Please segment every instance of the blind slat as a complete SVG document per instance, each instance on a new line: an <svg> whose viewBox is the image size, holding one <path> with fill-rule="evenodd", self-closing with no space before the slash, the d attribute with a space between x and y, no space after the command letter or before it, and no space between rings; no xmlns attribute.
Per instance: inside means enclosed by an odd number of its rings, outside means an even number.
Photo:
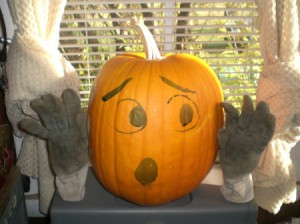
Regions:
<svg viewBox="0 0 300 224"><path fill-rule="evenodd" d="M256 30L255 29L257 26L254 24L249 24L245 25L243 24L225 25L227 24L221 25L208 25L210 24L202 25L201 24L195 25L188 25L188 24L184 26L178 25L177 24L174 28L174 25L170 26L171 25L163 25L162 27L156 26L147 26L150 30L154 29L158 29L163 27L165 29L184 29L188 30L203 29L223 29L238 30L243 28L252 29ZM72 27L72 31L83 31L81 30L87 31L91 31L89 30L96 31L111 31L112 27L84 27L84 29L81 27ZM60 31L61 33L66 32L70 32L70 28L61 27ZM130 30L128 29L130 28L122 27L116 27L116 29ZM66 25L73 23L71 20L69 21L65 21Z"/></svg>
<svg viewBox="0 0 300 224"><path fill-rule="evenodd" d="M194 16L184 17L180 17L180 20L187 20L185 21L192 20L229 20L227 19L234 20L251 20L257 18L257 16L230 16L230 18L226 18L226 17L219 15L221 16L197 16L199 17ZM63 23L68 22L78 23L93 22L128 22L132 19L130 17L126 18L111 18L107 17L109 18L84 18L68 20L63 19L62 21ZM147 18L147 21L154 21L161 20L161 16L160 18ZM173 20L174 18L175 17L166 16L162 18L165 20Z"/></svg>
<svg viewBox="0 0 300 224"><path fill-rule="evenodd" d="M213 32L209 33L195 33L175 34L164 34L154 35L154 38L159 38L167 36L178 37L196 37L201 38L201 36L215 36L213 37L222 36L220 37L229 36L236 36L234 35L243 36L247 36L247 38L255 37L258 35L257 34L249 32L249 33L242 32L238 33L216 33ZM66 36L60 37L60 40L71 40L69 39L75 40L79 40L90 39L88 40L107 38L113 40L116 38L111 35L105 34L107 35L101 35L93 36L95 35L79 36L74 37L72 36ZM135 39L139 36L135 35L118 35L117 38L122 38L131 39L135 38ZM222 41L218 41L227 43L229 41L224 40ZM215 41L210 41L213 42L217 42Z"/></svg>
<svg viewBox="0 0 300 224"><path fill-rule="evenodd" d="M89 10L89 13L94 14L102 13L106 13L107 14L109 9L109 13L132 13L145 12L145 8L135 8L131 9L125 8L116 8L118 9L104 7L106 8L96 10L92 9ZM218 12L223 11L221 12L228 10L228 8L203 8L197 7L197 8L183 8L182 11L187 12L193 12L197 9L198 12ZM160 9L154 8L147 8L147 12L162 12L170 10L170 11L177 12L179 8L165 8L165 7ZM230 11L233 12L256 12L256 8L231 8ZM75 10L71 9L73 10L68 10L65 14L65 15L80 14L84 14L86 13L82 10L77 9Z"/></svg>
<svg viewBox="0 0 300 224"><path fill-rule="evenodd" d="M88 0L82 1L78 0L80 1L69 1L68 0L67 5L85 5L96 4L100 2L97 0ZM256 0L214 0L214 3L255 3ZM111 5L120 4L131 4L133 3L132 0L118 0L120 1L110 0L112 1L107 0L106 2L105 0L105 4L113 4ZM179 2L184 3L211 3L211 1L205 0L182 0ZM152 3L156 1L150 0L138 0L140 1L136 1L135 4L142 3ZM172 1L168 1L166 0L166 2L174 2Z"/></svg>

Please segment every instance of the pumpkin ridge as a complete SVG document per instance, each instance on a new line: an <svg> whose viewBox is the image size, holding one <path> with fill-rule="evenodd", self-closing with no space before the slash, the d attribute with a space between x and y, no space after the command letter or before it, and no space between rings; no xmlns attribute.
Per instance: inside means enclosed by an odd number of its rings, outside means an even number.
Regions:
<svg viewBox="0 0 300 224"><path fill-rule="evenodd" d="M158 182L160 183L165 179L164 175L165 165L164 161L163 157L164 159L165 148L163 143L160 142L155 145L157 151L158 150L160 153L158 159L158 161L163 161L159 163L159 177ZM157 99L159 102L159 108L162 108L164 107L163 100L163 86L159 84L156 91L160 93L159 94L161 97L158 99ZM162 61L159 63L155 63L155 69L156 69L155 73L157 77L155 78L159 79L159 75L161 74ZM160 114L160 129L160 133L164 135L164 126L165 128L164 121L164 115L162 114ZM165 191L163 187L160 189L162 190L157 192L158 201L161 203L163 197L162 196L162 195ZM162 109L163 114L165 111L166 110Z"/></svg>
<svg viewBox="0 0 300 224"><path fill-rule="evenodd" d="M109 74L109 72L101 73L104 77L101 79L106 79L105 82L108 85L102 85L101 88L103 88L102 92L106 93L110 91L112 89L116 87L114 83L115 83L115 78L113 77L117 74L121 73L121 72L126 65L129 60L123 60L122 63L118 62L117 57L117 56L105 63L104 68L103 66L102 70L104 69L111 70L111 67L114 67L118 69L115 69L113 75ZM113 186L114 189L118 189L118 185L116 180L113 181L113 178L108 176L107 175L103 175L102 181L104 186L107 188L111 188ZM101 137L97 137L95 138L97 142L100 142L101 148L106 148L105 145L105 141L103 136L105 136L105 132L102 125L97 124L98 130L100 129L99 133ZM103 161L109 159L107 158L102 158L104 157L106 153L102 151L101 152L103 153L99 153L98 165L96 166L100 166L102 171L106 169L106 167ZM107 114L103 112L101 112L101 118L97 120L99 124L102 120L102 122L106 120L106 118L111 116L111 114ZM96 96L98 96L96 100L102 101L100 93ZM107 103L106 101L105 103L103 103L101 108L103 111L103 109ZM113 192L117 195L119 194L119 190ZM111 176L115 176L116 171L113 171L113 175ZM114 151L114 147L113 146L110 150ZM115 165L115 161L111 161L113 165L114 163ZM106 149L104 150L108 150L110 149ZM110 167L114 167L116 166L112 166ZM121 66L118 65L121 64ZM123 62L125 61L126 63Z"/></svg>
<svg viewBox="0 0 300 224"><path fill-rule="evenodd" d="M196 150L194 145L190 145L190 143L188 139L188 135L190 135L190 131L194 132L196 130L192 130L198 125L199 119L198 122L188 129L185 129L187 130L183 132L184 138L184 153L182 159L182 163L186 160L190 158L186 156ZM181 63L181 68L182 74L186 74L185 70L186 71L188 71L192 69L187 65L192 62L191 61L184 59L184 62ZM194 188L194 183L196 179L197 178L194 178L188 182L190 189L186 189L185 192L186 190L185 194L187 194L191 192ZM196 95L196 97L197 97L199 93L197 92L194 93L196 94L190 94L186 96L191 102L192 103L194 103L194 100L190 97ZM189 87L193 89L197 89L199 88L195 88L194 85L195 82L192 82L188 84ZM188 78L190 80L192 80L194 76L194 72L193 70ZM197 111L197 115L201 120L201 117L199 113L199 111ZM195 166L195 164L189 164L185 166ZM195 104L196 109L200 110L199 109L197 106L197 104ZM193 176L196 176L197 174L198 173L193 173ZM194 168L194 172L198 170ZM183 80L183 78L180 79Z"/></svg>
<svg viewBox="0 0 300 224"><path fill-rule="evenodd" d="M210 88L214 88L212 89L214 90L209 92L210 94L209 98L214 99L218 99L220 102L216 103L216 105L211 105L213 106L213 110L215 123L209 123L208 125L209 135L213 135L218 132L218 127L221 127L222 125L219 118L223 112L219 109L221 112L220 114L218 110L217 111L218 106L220 109L220 107L219 103L221 103L222 100L223 102L223 97L222 92L218 91L218 88L221 88L219 81L214 71L208 66L204 67L209 75L207 78L207 83L209 83ZM213 165L215 160L218 153L217 139L217 135L216 134L215 139L211 139L211 141L210 145L215 146L213 147L215 148L210 150L215 150L213 157L211 158L212 162L212 166ZM211 163L209 163L210 169L212 168ZM208 167L208 164L206 164L205 167ZM208 116L210 116L209 113ZM209 172L209 171L210 170L206 171ZM207 163L209 162L208 160Z"/></svg>
<svg viewBox="0 0 300 224"><path fill-rule="evenodd" d="M165 139L165 124L164 119L165 111L164 109L162 110L164 114L161 116L162 122L161 121L162 126L161 127L163 136L162 139ZM161 144L160 145L160 149L161 153L160 156L160 161L165 161L165 150L166 150L163 143ZM163 193L161 190L158 194L159 201L163 201L164 196L162 195ZM160 169L163 173L166 169L166 163L162 163ZM161 97L160 100L160 108L164 108L164 104L163 99L164 101L163 97ZM156 74L160 74L162 73L162 69L163 63L159 63L159 72ZM160 89L161 95L163 96L165 95L163 86L161 85L160 84ZM162 172L161 173L161 178L163 178L162 176Z"/></svg>
<svg viewBox="0 0 300 224"><path fill-rule="evenodd" d="M135 80L136 81L131 84L131 89L134 90L130 95L132 96L132 99L136 100L144 109L147 117L147 109L143 103L144 99L139 95L139 91L141 90L139 87L143 86L143 80L148 74L146 73L145 75L145 71L147 71L147 65L148 65L147 61L143 60L141 61L135 61L132 68L128 71L128 75L132 74ZM130 170L129 175L131 175L130 179L131 178L136 181L135 174L135 170L138 165L141 161L142 160L136 161L135 160L130 163L134 164L132 170ZM142 196L142 194L146 194L146 193L143 187L139 186L140 183L135 183L138 184L137 189L139 195L140 193L139 197L143 197L143 201L145 201L146 195ZM145 149L143 146L139 146L141 147L134 150L142 151L140 152L136 152L134 153L139 153L142 155L137 157L142 158L148 157L148 156L144 154ZM133 142L133 138L132 137L129 144L131 145L135 145L137 143ZM143 130L142 131L138 133L144 136L145 136L145 131ZM132 133L132 135L136 135L136 133ZM148 95L148 91L144 90L141 91L146 91ZM148 127L145 125L144 129ZM130 156L128 156L129 160ZM129 153L128 150L127 153Z"/></svg>
<svg viewBox="0 0 300 224"><path fill-rule="evenodd" d="M160 108L164 108L162 109L162 113L163 113L161 117L162 121L161 124L162 124L161 128L162 132L162 139L166 139L166 122L165 124L166 117L166 113L165 104L168 102L164 102L164 97L161 97L160 100ZM170 194L169 191L169 189L166 190L166 186L163 191L159 191L158 193L159 201L164 201L166 196L163 194ZM160 145L161 149L160 160L163 161L165 161L165 154L166 154L168 149L165 148L163 143ZM159 63L159 73L156 73L160 76L164 73L165 67L167 63L166 64L166 61ZM161 84L160 87L160 91L162 96L165 96L167 91L166 89L166 85ZM161 170L164 172L166 170L168 170L166 163L162 163L160 169ZM162 176L165 175L162 173L160 177L160 178L164 179L166 177ZM171 196L174 197L174 195Z"/></svg>
<svg viewBox="0 0 300 224"><path fill-rule="evenodd" d="M93 135L97 135L95 134L98 133L98 135L103 135L102 131L98 131L101 130L101 125L98 124L105 119L102 117L106 115L103 112L104 103L100 106L102 107L97 107L97 102L95 105L93 102L101 99L98 96L100 95L100 91L95 93L93 90L90 104L92 105L92 108L88 108L93 111L91 112L94 113L93 106L94 104L96 108L96 114L101 116L101 118L96 120L96 125L95 123L91 124L91 126L96 128L96 130L92 129L91 131ZM94 169L96 165L96 167L95 172L102 176L102 182L104 186L108 186L106 182L106 178L105 175L102 175L103 168L102 157L102 153L93 153L93 157L95 156L98 158L91 158L91 159ZM96 84L97 82L97 86L94 86L93 89L95 89L99 88L101 81L106 78L103 76L97 76L95 82ZM100 142L101 137L97 136L95 138L94 136L95 141L91 147L99 147L97 146L103 144L103 142ZM113 61L109 61L106 63L110 63ZM108 88L109 85L104 86ZM100 87L103 88L103 86Z"/></svg>
<svg viewBox="0 0 300 224"><path fill-rule="evenodd" d="M192 79L197 76L201 76L201 79L204 79L203 82L192 81L192 85L196 87L192 88L195 89L200 89L194 85L201 85L200 90L204 90L208 87L203 84L208 82L206 80L210 79L210 77L207 77L208 72L205 67L203 67L198 64L193 60L184 60L184 63L181 63L181 68L176 68L177 72L181 69L182 69L183 72L188 70L192 70L191 75L190 73L189 79L193 80ZM205 164L196 164L197 168L194 169L198 171L199 172L194 174L197 176L199 175L199 178L195 178L195 181L193 181L193 185L196 186L200 183L198 182L203 180L205 176L204 177L199 174L203 174L205 170L205 174L206 172L205 168L207 165L211 163L209 154L210 156L209 150L206 150L202 151L200 156L206 159L204 160ZM205 137L211 132L207 130L207 132L201 132L203 137L200 138L203 139L207 139L205 142L199 144L204 144L211 145L210 143L206 142L211 140L210 139ZM208 108L208 104L207 100L204 100L200 99L200 100L202 107L197 109L202 110L204 109L202 108ZM199 92L196 97L203 96L204 99L209 99L208 94L207 96L207 91L202 91L201 93ZM200 116L200 119L206 118L207 114L207 112L206 111L204 116ZM177 58L171 58L175 60L176 62L179 58L175 57ZM208 124L206 129L207 129L211 128L209 124ZM189 133L184 133L185 139L186 142L186 135ZM197 70L197 73L193 72ZM204 122L202 121L200 120L200 122ZM189 146L192 147L194 146ZM186 148L185 151L187 150Z"/></svg>
<svg viewBox="0 0 300 224"><path fill-rule="evenodd" d="M145 65L145 70L147 71L148 77L147 83L147 87L145 90L147 93L147 97L146 95L147 101L146 99L147 104L146 107L146 111L149 111L149 108L151 108L151 106L149 106L149 100L148 100L150 96L151 92L150 93L152 83L151 80L152 79L156 77L153 77L152 73L153 67L157 64L152 62L155 62L151 60L152 61L146 61L147 67ZM151 201L151 195L148 195L148 193L145 189L144 194L145 201L148 205L149 202L149 198ZM158 171L157 180L160 176L160 161L156 161L157 163L158 168L157 169ZM145 131L143 134L143 142L146 142L147 138L146 133ZM149 156L150 155L145 155L145 151L143 151L143 155L142 158L145 158ZM151 121L152 120L148 121L151 122ZM154 147L156 147L155 145Z"/></svg>
<svg viewBox="0 0 300 224"><path fill-rule="evenodd" d="M178 79L174 81L173 78L172 81L181 85L181 82L178 82L181 72L179 72L180 68L179 70L177 66L178 62L174 62L172 55L171 56L166 58L166 65L168 66L167 70L171 72L168 74L164 74L165 78L166 77L170 76L169 74L172 74L174 75L171 77L175 77ZM174 172L174 173L178 174L175 178L174 186L182 191L181 188L182 180L181 182L182 176L182 169L181 169L184 159L185 144L184 147L182 151L180 153L180 161L179 159L178 164L175 165L176 169ZM166 92L170 92L169 88L171 88L167 85L164 85L164 90L165 88ZM178 198L178 193L176 192L174 192L172 196L174 198ZM175 94L179 93L180 92L177 88L177 92ZM183 140L181 139L180 141L182 142ZM167 104L167 102L164 103ZM183 192L179 193L182 194L182 193Z"/></svg>
<svg viewBox="0 0 300 224"><path fill-rule="evenodd" d="M197 74L197 75L201 76L202 79L205 79L205 81L201 82L200 83L201 86L200 89L205 90L207 89L207 86L204 85L204 83L207 83L207 80L210 79L210 72L208 72L206 67L200 67L197 63L196 65L194 61L192 62L190 62L190 67L194 67L196 69L197 66L197 71L201 72L201 74ZM214 150L216 150L211 148L210 149L211 144L211 140L212 139L208 138L209 142L208 143L206 141L206 145L207 144L209 149L204 151L202 155L200 155L207 159L204 160L204 164L199 164L200 168L198 168L200 174L201 173L207 173L207 170L205 170L206 167L211 164L211 162L209 156L212 152L209 151ZM211 133L210 128L211 130L210 122L207 122L208 118L207 119L208 114L209 113L205 112L205 120L205 124L207 131L202 133L203 136L205 136L200 138L204 139L208 139L206 137L211 135L207 133ZM200 95L207 99L212 99L208 96L208 92L210 91L203 91ZM208 102L205 99L205 105L200 109L207 108L205 109L209 108ZM200 178L202 179L201 181L204 179L207 174L204 176ZM211 87L210 85L209 89Z"/></svg>
<svg viewBox="0 0 300 224"><path fill-rule="evenodd" d="M101 117L102 118L97 120L96 128L97 126L97 131L94 131L96 136L96 134L97 132L100 136L102 132L99 131L99 130L101 127L102 126L98 124L103 120L102 117L104 116L103 109L104 105L103 103L101 107L100 107L95 108L99 110L100 111L96 111L96 114L100 115ZM95 166L99 167L98 166L102 167L101 170L102 171L103 169L103 165L101 161L102 154L100 153L97 154L93 156L95 156L98 158L95 158L98 164ZM100 138L98 136L94 138L96 139L95 145L99 145L103 143L100 142ZM103 180L105 179L101 172L100 171ZM97 97L95 97L94 100L97 100ZM100 165L99 163L100 160ZM97 168L96 170L98 170Z"/></svg>
<svg viewBox="0 0 300 224"><path fill-rule="evenodd" d="M198 113L199 119L198 124L197 122L198 127L196 127L194 131L198 131L202 122L203 116L201 113L203 105L202 106L203 101L200 96L202 96L202 93L198 92L195 97L197 102L201 102L200 109L198 106ZM193 174L198 178L194 178L192 185L196 187L199 183L201 177L200 177L202 172L201 171L201 166L204 166L199 161L196 165L195 169L197 173ZM189 78L192 80L193 88L195 89L199 89L198 85L197 87L198 83L197 80L194 79L194 74ZM198 145L192 146L196 148L193 150L200 150L202 142L198 142L197 144ZM206 133L201 132L201 136L198 137L201 139L206 139L202 136ZM195 70L191 68L190 68L193 72L193 74ZM188 66L187 65L185 69L187 69ZM201 156L203 155L198 155ZM190 63L192 63L191 61Z"/></svg>
<svg viewBox="0 0 300 224"><path fill-rule="evenodd" d="M108 63L104 66L109 66L108 70L111 67L116 67L113 74L103 73L105 74L109 74L106 76L112 76L110 77L108 85L105 86L107 88L102 92L106 93L111 91L112 89L117 87L117 85L115 85L115 80L116 80L115 76L119 77L122 76L122 71L131 64L134 61L129 58L123 58L121 63L117 61L119 56L115 56L112 60L107 62L116 62L114 63ZM113 151L114 155L114 161L110 161L115 165L111 166L114 167L114 170L111 177L108 177L107 174L103 176L103 185L107 187L105 188L111 189L111 188L115 189L115 194L119 196L121 196L121 194L118 181L116 177L119 176L115 173L117 173L116 164L116 159L115 142L114 145L111 150ZM103 165L105 165L103 161L104 160L108 158L99 158L100 162L101 170L103 170L108 169ZM111 115L112 114L108 114L102 113L103 116L98 120L99 122L104 121L107 116L110 117ZM104 137L102 138L97 141L101 141L100 144L102 144L101 148L105 148L104 141ZM105 130L100 130L101 135L104 135ZM105 153L102 153L102 157L106 157L104 156L107 155L107 152L103 152ZM100 94L98 100L102 100ZM109 102L106 102L102 104L103 106ZM113 131L113 136L115 136L115 131ZM97 156L101 157L101 152ZM117 113L116 107L114 113ZM125 81L123 80L118 80L118 84L119 82L120 81ZM113 180L112 176L113 178L114 176L114 182ZM102 86L103 89L105 87L103 86ZM115 96L113 97L117 97L119 96ZM115 137L112 139L116 139ZM128 80L129 76L127 79Z"/></svg>
<svg viewBox="0 0 300 224"><path fill-rule="evenodd" d="M208 173L212 167L214 163L215 158L217 153L217 145L216 147L217 134L215 134L215 139L210 138L209 146L211 153L210 151L210 156L209 160L207 160L205 165L204 166L205 172ZM205 66L203 69L205 68L206 72L207 80L206 82L209 84L210 88L214 88L217 84L215 78L215 73L211 70L207 69L210 67ZM215 127L215 124L213 124L210 122L209 121L207 125L208 135L210 136L214 136L214 133L217 133L217 131ZM216 97L211 97L211 95L212 91L207 92L208 98L211 99L216 99ZM217 112L214 109L216 105L212 105L213 113ZM207 113L207 119L210 120L210 117L211 115ZM204 179L207 175L202 178ZM207 109L208 107L210 105L207 105ZM208 153L208 152L209 151L205 152ZM215 113L214 116L215 118Z"/></svg>
<svg viewBox="0 0 300 224"><path fill-rule="evenodd" d="M118 111L117 110L117 106L114 112L114 121L113 135L114 143L113 147L114 155L114 178L116 183L117 195L122 198L123 196L119 186L118 174L117 157L117 151L116 153L117 146L116 142L117 140L115 128L116 119L115 118L117 117L116 115ZM118 103L121 95L121 93L120 92L116 97L117 97L117 101Z"/></svg>
<svg viewBox="0 0 300 224"><path fill-rule="evenodd" d="M186 155L185 156L186 152L186 132L182 132L182 140L181 140L183 147L180 159L180 166L178 167L183 167L184 162ZM185 72L180 69L182 69L179 65L178 67L178 63L173 67L174 69L174 73L177 78L178 81L176 82L181 86L185 86L182 83L182 74L185 74ZM181 190L183 182L182 181L183 169L180 169L180 170L177 181L179 187ZM184 102L184 100L182 100L182 105ZM183 63L180 63L181 67ZM176 67L176 70L175 68ZM179 120L179 117L178 118Z"/></svg>
<svg viewBox="0 0 300 224"><path fill-rule="evenodd" d="M114 153L113 158L113 162L112 160L114 170L112 176L113 174L113 179L111 176L109 182L109 184L107 185L110 189L111 187L112 183L115 190L114 194L118 195L118 196L122 197L121 194L118 181L117 179L116 158L116 153L115 146L116 148L115 139L115 132L113 129L112 133L114 141L111 151ZM116 88L115 83L115 79L114 77L115 75L120 73L123 69L123 68L127 66L127 63L123 63L122 66L118 67L118 69L114 71L113 75L111 75L110 83L107 86L107 91L103 92L106 93L111 91L111 89ZM114 118L117 111L115 107L114 110L114 112L110 114L114 114ZM105 176L104 181L105 183L109 177ZM102 117L101 120L103 121L107 120ZM102 166L102 170L104 170L107 168L103 168ZM101 147L103 148L106 146L104 145ZM113 58L113 60L116 60L116 58ZM105 103L109 103L107 102L106 102L102 104L104 105ZM106 116L110 116L108 113ZM102 165L104 165L104 162L102 162ZM113 181L114 181L114 183L110 182ZM110 73L106 73L104 74L108 74ZM100 139L104 139L104 136L103 138ZM109 65L108 63L107 67ZM114 97L119 97L117 96L116 96ZM98 100L103 100L101 99L100 99ZM104 150L109 150L107 149L106 149ZM101 158L102 160L104 159L102 158Z"/></svg>
<svg viewBox="0 0 300 224"><path fill-rule="evenodd" d="M121 154L116 152L116 144L119 149L118 143L117 145L116 142L118 139L117 135L116 130L114 130L115 148L115 166L116 180L119 193L119 196L123 198L127 194L123 192L122 191L123 187L120 188L120 179L118 179L118 172L117 170L119 166L118 167L117 160L117 156ZM132 77L134 77L132 79L136 80L139 76L137 77L136 78L134 69L136 69L136 60L130 60L127 65L127 66L126 70L125 68L126 74L122 75L126 80ZM124 99L124 96L125 92L123 91L122 93L122 91L118 93L117 100L117 105L120 100ZM120 119L123 119L123 117L120 117L115 114L114 117L114 129L115 129L118 117ZM136 90L135 83L139 83L137 82L132 82L131 84L130 82L131 88ZM125 146L120 146L121 150L123 150L123 147ZM133 144L131 140L129 144L131 145ZM128 154L128 151L126 151L126 154ZM125 97L126 98L127 98L126 94ZM118 112L116 109L116 113ZM129 156L128 159L130 158Z"/></svg>

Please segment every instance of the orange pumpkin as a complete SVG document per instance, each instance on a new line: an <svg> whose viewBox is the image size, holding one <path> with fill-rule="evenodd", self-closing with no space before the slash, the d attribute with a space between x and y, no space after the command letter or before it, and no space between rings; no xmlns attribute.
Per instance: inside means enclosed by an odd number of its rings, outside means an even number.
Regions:
<svg viewBox="0 0 300 224"><path fill-rule="evenodd" d="M152 59L147 58L142 54L124 54L110 59L103 67L94 84L90 99L89 113L90 157L95 174L105 188L115 195L131 202L141 205L157 205L173 201L189 193L198 186L211 169L217 154L217 130L223 126L223 113L219 103L223 100L221 88L216 75L206 63L196 57L185 54L173 54L163 57L159 56L156 45L151 45L154 41L153 36L146 36L144 45L148 51L148 56L152 54ZM145 29L146 35L150 33L141 22L137 26L140 31Z"/></svg>

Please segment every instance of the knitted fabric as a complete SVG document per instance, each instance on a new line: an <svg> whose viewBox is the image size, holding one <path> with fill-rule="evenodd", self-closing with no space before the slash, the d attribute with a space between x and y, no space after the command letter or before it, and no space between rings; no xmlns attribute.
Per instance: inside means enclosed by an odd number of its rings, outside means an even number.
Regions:
<svg viewBox="0 0 300 224"><path fill-rule="evenodd" d="M35 137L29 135L23 138L20 154L18 158L17 165L21 168L21 173L25 174L34 178L39 178L39 185L40 207L40 212L47 214L54 192L55 187L54 182L54 176L50 168L46 146L45 141Z"/></svg>
<svg viewBox="0 0 300 224"><path fill-rule="evenodd" d="M83 167L78 171L70 175L61 177L57 176L56 177L55 181L57 188L58 191L62 199L68 201L79 201L84 197L85 193L85 185L87 174L87 172L89 168L89 164L87 164L87 165Z"/></svg>
<svg viewBox="0 0 300 224"><path fill-rule="evenodd" d="M252 173L254 185L254 198L259 206L275 214L278 212L283 203L290 203L296 201L296 177L294 165L290 157L290 151L299 140L300 134L298 130L300 123L294 119L296 114L300 112L300 71L299 42L299 3L295 0L283 0L279 1L273 0L258 0L259 11L260 15L260 29L261 51L265 62L263 70L259 80L257 94L257 101L265 101L269 104L271 112L276 116L276 128L274 136L272 140L267 147L256 170Z"/></svg>
<svg viewBox="0 0 300 224"><path fill-rule="evenodd" d="M225 198L226 200L237 203L244 203L248 202L252 200L254 196L253 187L253 183L251 173L247 175L240 178L231 179L227 178L224 177L224 182L220 189L222 194Z"/></svg>
<svg viewBox="0 0 300 224"><path fill-rule="evenodd" d="M5 95L7 114L16 135L24 137L24 141L21 147L20 155L18 159L18 164L21 168L21 172L26 175L39 178L40 211L47 214L54 190L54 178L51 170L49 164L45 141L33 137L27 136L18 129L18 124L21 119L28 118L39 120L37 116L30 106L30 101L48 93L61 97L62 91L67 88L71 88L77 91L79 90L79 82L77 73L70 63L66 61L57 49L58 45L60 23L66 0L9 0L9 4L11 12L16 28L14 37L8 53L6 64L6 71L7 89Z"/></svg>

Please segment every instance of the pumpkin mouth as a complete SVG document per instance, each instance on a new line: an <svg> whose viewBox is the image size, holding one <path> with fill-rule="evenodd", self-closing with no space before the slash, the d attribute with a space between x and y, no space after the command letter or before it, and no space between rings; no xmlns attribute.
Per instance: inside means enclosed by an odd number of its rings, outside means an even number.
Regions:
<svg viewBox="0 0 300 224"><path fill-rule="evenodd" d="M150 184L155 181L158 175L158 167L156 161L151 158L145 158L141 160L135 171L135 176L136 180L142 184L142 185L146 185Z"/></svg>

